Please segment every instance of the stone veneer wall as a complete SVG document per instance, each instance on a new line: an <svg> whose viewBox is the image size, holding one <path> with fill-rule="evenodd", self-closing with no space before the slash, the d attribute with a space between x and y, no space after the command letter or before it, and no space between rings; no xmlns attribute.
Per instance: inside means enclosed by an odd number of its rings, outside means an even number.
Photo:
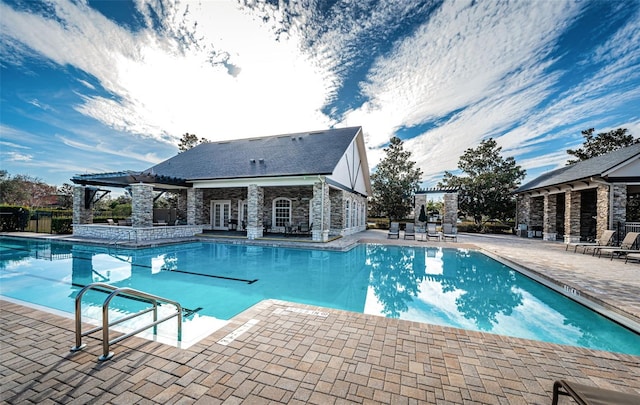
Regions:
<svg viewBox="0 0 640 405"><path fill-rule="evenodd" d="M342 231L346 225L346 206L347 202L346 195L347 193L341 190L329 189L330 201L330 235L342 234ZM349 199L349 205L351 202ZM349 207L351 210L351 205Z"/></svg>
<svg viewBox="0 0 640 405"><path fill-rule="evenodd" d="M528 226L530 222L531 197L528 195L517 195L517 210L516 214L517 216L517 225L523 224Z"/></svg>
<svg viewBox="0 0 640 405"><path fill-rule="evenodd" d="M184 238L190 237L203 232L203 226L193 226L189 225L181 226L133 227L127 226L114 226L94 224L89 225L73 224L73 231L74 236L108 240L114 243L123 242L141 242L165 239Z"/></svg>
<svg viewBox="0 0 640 405"><path fill-rule="evenodd" d="M447 223L455 226L457 222L458 206L458 193L446 193L443 198L444 202L443 215L443 224Z"/></svg>
<svg viewBox="0 0 640 405"><path fill-rule="evenodd" d="M565 228L564 243L574 243L580 241L581 219L580 217L581 213L581 193L577 192L567 191L565 194Z"/></svg>
<svg viewBox="0 0 640 405"><path fill-rule="evenodd" d="M203 218L203 189L189 188L187 191L187 225L199 225L204 223Z"/></svg>
<svg viewBox="0 0 640 405"><path fill-rule="evenodd" d="M552 194L550 195L545 195L543 203L544 204L543 229L543 239L546 240L552 241L556 240L557 234L556 224L557 206L557 195Z"/></svg>
<svg viewBox="0 0 640 405"><path fill-rule="evenodd" d="M176 194L177 198L176 216L180 223L185 224L187 223L187 189L183 189L173 192Z"/></svg>
<svg viewBox="0 0 640 405"><path fill-rule="evenodd" d="M73 224L89 224L93 223L93 202L88 209L85 209L85 191L86 187L82 186L75 186L73 190Z"/></svg>
<svg viewBox="0 0 640 405"><path fill-rule="evenodd" d="M251 240L262 237L263 235L263 220L264 212L263 214L264 200L264 189L254 184L248 186L247 202L248 200L247 208L248 212L247 215L248 220L247 229L247 238Z"/></svg>
<svg viewBox="0 0 640 405"><path fill-rule="evenodd" d="M315 241L328 241L331 210L330 211L331 201L329 191L329 186L323 182L315 182L313 188L312 211L313 220L312 239Z"/></svg>
<svg viewBox="0 0 640 405"><path fill-rule="evenodd" d="M146 184L131 184L132 200L132 227L144 227L153 226L153 186Z"/></svg>
<svg viewBox="0 0 640 405"><path fill-rule="evenodd" d="M544 226L544 197L532 197L530 201L529 220L530 221L528 230L529 229L530 231L532 227L541 228Z"/></svg>
<svg viewBox="0 0 640 405"><path fill-rule="evenodd" d="M602 234L605 230L610 229L610 224L608 223L610 207L610 195L609 186L601 184L597 187L596 196L596 239L600 238ZM625 194L625 203L626 201L626 192Z"/></svg>

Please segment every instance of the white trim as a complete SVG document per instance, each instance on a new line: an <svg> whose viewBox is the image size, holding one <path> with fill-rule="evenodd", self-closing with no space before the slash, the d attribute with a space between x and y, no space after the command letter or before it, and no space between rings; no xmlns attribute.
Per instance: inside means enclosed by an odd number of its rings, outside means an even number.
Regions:
<svg viewBox="0 0 640 405"><path fill-rule="evenodd" d="M279 186L289 186L312 185L317 182L319 176L315 175L311 175L307 176L274 177L231 179L205 180L192 180L193 188L221 188L244 187L254 184L260 187Z"/></svg>

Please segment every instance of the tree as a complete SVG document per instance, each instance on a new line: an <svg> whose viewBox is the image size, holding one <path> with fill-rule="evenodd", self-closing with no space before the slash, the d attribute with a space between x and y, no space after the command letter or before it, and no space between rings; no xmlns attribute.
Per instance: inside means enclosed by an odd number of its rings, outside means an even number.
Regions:
<svg viewBox="0 0 640 405"><path fill-rule="evenodd" d="M378 165L371 177L373 192L372 207L374 212L386 216L391 220L401 219L411 212L412 206L411 196L417 191L422 173L420 169L415 167L416 163L410 160L411 152L403 150L403 141L396 137L392 137L388 147L384 149L386 155Z"/></svg>
<svg viewBox="0 0 640 405"><path fill-rule="evenodd" d="M179 153L186 151L200 144L210 142L206 138L202 138L198 139L198 137L194 134L185 133L181 138L178 145Z"/></svg>
<svg viewBox="0 0 640 405"><path fill-rule="evenodd" d="M32 207L41 207L46 205L51 201L51 197L56 194L56 187L48 185L38 178L26 175L16 175L12 177L6 170L0 170L0 203L12 205L22 205Z"/></svg>
<svg viewBox="0 0 640 405"><path fill-rule="evenodd" d="M73 185L65 183L60 187L58 189L59 198L58 200L60 207L66 209L71 209L73 206Z"/></svg>
<svg viewBox="0 0 640 405"><path fill-rule="evenodd" d="M576 157L578 159L568 159L567 165L599 156L636 143L640 143L640 138L636 139L630 134L626 128L620 128L606 132L601 132L594 136L595 128L580 131L585 139L581 148L567 150L568 154Z"/></svg>
<svg viewBox="0 0 640 405"><path fill-rule="evenodd" d="M459 159L458 168L467 175L457 176L445 170L443 181L438 184L439 188L459 188L459 209L463 214L473 217L476 224L481 225L484 218L505 220L515 217L515 198L511 193L525 177L526 171L518 165L513 157L503 158L500 153L502 148L497 146L496 141L492 138L485 140L475 149L468 148Z"/></svg>

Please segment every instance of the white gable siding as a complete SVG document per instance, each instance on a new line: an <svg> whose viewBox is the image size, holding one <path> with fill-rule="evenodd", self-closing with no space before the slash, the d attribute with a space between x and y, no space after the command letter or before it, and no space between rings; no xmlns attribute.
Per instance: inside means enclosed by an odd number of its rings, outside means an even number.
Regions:
<svg viewBox="0 0 640 405"><path fill-rule="evenodd" d="M369 170L366 159L362 159L356 144L356 137L349 146L340 160L331 176L328 177L335 182L340 184L348 189L354 189L355 191L364 195L368 195L366 180L369 176L365 176L364 172Z"/></svg>
<svg viewBox="0 0 640 405"><path fill-rule="evenodd" d="M608 173L608 177L637 177L640 182L640 157L631 162L620 167L615 169Z"/></svg>

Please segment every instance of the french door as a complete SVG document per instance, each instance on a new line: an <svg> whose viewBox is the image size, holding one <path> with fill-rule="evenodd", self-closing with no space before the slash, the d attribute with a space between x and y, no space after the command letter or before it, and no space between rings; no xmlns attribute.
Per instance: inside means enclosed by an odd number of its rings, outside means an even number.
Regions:
<svg viewBox="0 0 640 405"><path fill-rule="evenodd" d="M231 200L212 200L211 203L211 222L213 230L228 230L230 216L230 212Z"/></svg>

